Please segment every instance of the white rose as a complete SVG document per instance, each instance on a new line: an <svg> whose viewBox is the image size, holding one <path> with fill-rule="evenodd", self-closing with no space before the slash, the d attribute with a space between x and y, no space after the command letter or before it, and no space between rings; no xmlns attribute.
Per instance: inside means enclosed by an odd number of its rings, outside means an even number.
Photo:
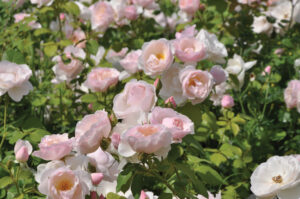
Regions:
<svg viewBox="0 0 300 199"><path fill-rule="evenodd" d="M268 22L266 17L264 16L260 16L258 17L254 17L254 20L252 26L253 32L258 33L258 34L261 33L267 33L265 34L270 35L272 32L273 28L272 24Z"/></svg>
<svg viewBox="0 0 300 199"><path fill-rule="evenodd" d="M11 62L5 61L1 61L0 64L0 96L4 95L7 91L9 93L8 94L14 101L19 102L22 98L23 96L28 94L30 90L33 90L32 84L29 81L30 76L31 78L32 73L31 69L25 64L19 65Z"/></svg>

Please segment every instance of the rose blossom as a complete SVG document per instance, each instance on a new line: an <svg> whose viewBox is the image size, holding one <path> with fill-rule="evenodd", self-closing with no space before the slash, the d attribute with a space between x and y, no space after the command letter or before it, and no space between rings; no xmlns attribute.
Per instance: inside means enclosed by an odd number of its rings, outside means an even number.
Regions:
<svg viewBox="0 0 300 199"><path fill-rule="evenodd" d="M223 108L232 108L234 105L234 98L233 100L232 96L228 95L224 95L222 99L221 104Z"/></svg>
<svg viewBox="0 0 300 199"><path fill-rule="evenodd" d="M96 168L96 172L104 174L103 175L103 180L109 181L112 182L117 179L118 174L119 172L118 167L118 163L111 154L102 150L100 146L95 152L87 154L88 160L89 158L89 163Z"/></svg>
<svg viewBox="0 0 300 199"><path fill-rule="evenodd" d="M299 187L300 179L300 163L295 157L291 156L285 156L281 157L277 156L273 156L267 160L267 162L260 164L254 171L251 176L251 190L257 197L262 198L272 198L277 195L280 199L295 198L300 198L300 191Z"/></svg>
<svg viewBox="0 0 300 199"><path fill-rule="evenodd" d="M154 193L152 192L146 192L143 190L142 189L140 196L140 198L138 199L158 199L158 196L154 195Z"/></svg>
<svg viewBox="0 0 300 199"><path fill-rule="evenodd" d="M181 32L176 32L175 36L177 40L178 39L186 37L193 37L195 36L197 32L195 28L196 28L196 25L192 25L194 26L189 26L185 27L185 29Z"/></svg>
<svg viewBox="0 0 300 199"><path fill-rule="evenodd" d="M14 151L16 160L19 162L26 162L28 160L29 156L32 152L32 146L29 142L25 140L21 140L19 139L16 143L14 147Z"/></svg>
<svg viewBox="0 0 300 199"><path fill-rule="evenodd" d="M93 185L97 185L102 181L103 177L104 177L102 173L92 173L91 176Z"/></svg>
<svg viewBox="0 0 300 199"><path fill-rule="evenodd" d="M258 17L254 17L254 20L252 26L253 32L258 33L258 34L261 33L267 33L265 34L269 35L272 33L273 29L273 28L272 24L268 22L266 17L264 16L260 16Z"/></svg>
<svg viewBox="0 0 300 199"><path fill-rule="evenodd" d="M221 66L217 65L216 65L212 67L210 71L210 72L214 79L215 84L217 84L217 85L227 81L228 75L227 71L222 68Z"/></svg>
<svg viewBox="0 0 300 199"><path fill-rule="evenodd" d="M170 108L167 108L155 107L152 112L151 114L150 121L151 124L161 124L165 126L172 135L174 141L181 141L181 139L185 136L189 134L194 134L194 124L188 117L177 112Z"/></svg>
<svg viewBox="0 0 300 199"><path fill-rule="evenodd" d="M110 4L106 2L104 2L98 1L98 2L94 4L89 8L91 11L91 19L92 29L94 30L98 30L102 32L104 32L108 27L114 20L114 11Z"/></svg>
<svg viewBox="0 0 300 199"><path fill-rule="evenodd" d="M34 151L32 155L40 158L46 160L59 160L70 153L72 151L73 143L73 139L69 139L67 133L63 134L57 134L47 135L43 137L39 145L39 151Z"/></svg>
<svg viewBox="0 0 300 199"><path fill-rule="evenodd" d="M30 76L31 78L32 73L31 69L25 64L19 65L11 62L5 61L1 61L0 64L0 96L4 95L7 91L9 93L8 94L14 101L19 102L22 98L22 97L26 95L30 92L29 91L33 90L32 84L29 81Z"/></svg>
<svg viewBox="0 0 300 199"><path fill-rule="evenodd" d="M194 104L200 103L206 99L209 95L212 89L214 82L212 75L209 72L195 69L193 66L187 66L185 69L181 70L179 75L182 86L183 94L186 97Z"/></svg>
<svg viewBox="0 0 300 199"><path fill-rule="evenodd" d="M195 15L193 14L199 9L200 5L200 0L179 0L179 8L183 11L191 15Z"/></svg>
<svg viewBox="0 0 300 199"><path fill-rule="evenodd" d="M85 48L86 44L86 36L84 32L80 29L76 29L69 37L66 38L70 39L73 43L75 45L76 43L76 47L81 48ZM81 43L78 43L79 42Z"/></svg>
<svg viewBox="0 0 300 199"><path fill-rule="evenodd" d="M40 164L37 169L37 173L35 175L36 180L39 184L38 189L41 193L46 195L50 198L61 199L71 198L76 199L84 199L86 195L89 195L89 190L92 186L91 185L91 179L90 175L86 172L82 170L72 170L67 167L62 161L52 161L46 164Z"/></svg>
<svg viewBox="0 0 300 199"><path fill-rule="evenodd" d="M93 152L98 149L98 148L103 137L108 137L111 130L111 126L110 121L108 117L107 112L103 111L98 111L93 114L87 115L80 121L78 122L76 126L75 133L76 147L79 152L84 154Z"/></svg>
<svg viewBox="0 0 300 199"><path fill-rule="evenodd" d="M159 96L163 98L162 99L166 100L172 96L173 96L174 99L177 105L182 105L187 99L187 98L183 96L183 93L181 83L179 77L179 73L181 69L181 67L178 63L174 63L169 69L162 74L161 79L162 87L159 93Z"/></svg>
<svg viewBox="0 0 300 199"><path fill-rule="evenodd" d="M150 154L153 153L165 157L170 149L170 145L172 140L172 136L170 132L162 125L156 124L157 125L151 124L146 124L144 125L139 125L132 128L126 131L121 137L121 144L125 143L129 145L130 148L136 152L141 152Z"/></svg>
<svg viewBox="0 0 300 199"><path fill-rule="evenodd" d="M141 50L130 51L122 60L120 60L121 67L122 66L128 73L133 74L139 71L138 65L139 57L141 56L142 52Z"/></svg>
<svg viewBox="0 0 300 199"><path fill-rule="evenodd" d="M23 7L23 5L25 2L25 0L3 0L3 2L12 2L15 6L16 9L20 8L22 5Z"/></svg>
<svg viewBox="0 0 300 199"><path fill-rule="evenodd" d="M18 13L14 15L15 21L13 22L17 23L23 20L28 17L30 17L30 15L25 13ZM34 29L36 29L41 28L41 24L38 23L34 20L31 21L27 24Z"/></svg>
<svg viewBox="0 0 300 199"><path fill-rule="evenodd" d="M50 6L53 2L53 0L30 0L32 4L37 4L38 8L39 8L45 5Z"/></svg>
<svg viewBox="0 0 300 199"><path fill-rule="evenodd" d="M128 48L126 47L127 48L123 48L118 52L117 52L112 49L109 50L105 58L108 62L112 64L113 66L119 70L123 69L122 68L120 62L120 60L124 58L125 57L127 52L128 52Z"/></svg>
<svg viewBox="0 0 300 199"><path fill-rule="evenodd" d="M138 81L134 79L127 83L123 91L117 95L115 97L113 101L113 110L117 118L122 119L129 117L133 114L138 113L146 113L150 111L154 106L157 100L154 86L144 81Z"/></svg>
<svg viewBox="0 0 300 199"><path fill-rule="evenodd" d="M141 6L145 8L146 8L154 4L155 2L155 0L132 0L133 3L139 6Z"/></svg>
<svg viewBox="0 0 300 199"><path fill-rule="evenodd" d="M84 84L90 89L94 92L103 92L107 91L108 88L117 84L119 79L120 72L117 70L113 68L103 68L99 67L91 70L92 71L88 74L87 79Z"/></svg>
<svg viewBox="0 0 300 199"><path fill-rule="evenodd" d="M207 30L202 29L197 35L196 38L203 43L208 57L207 58L212 61L218 63L225 63L225 61L224 57L227 57L228 55L226 48L221 42L219 42L215 34L211 34L206 31Z"/></svg>
<svg viewBox="0 0 300 199"><path fill-rule="evenodd" d="M170 67L173 62L173 56L171 50L171 48L169 43L170 42L165 39L161 39L157 40L153 40L144 44L142 48L142 54L140 58L140 61L141 67L147 75L154 76L159 75L165 71Z"/></svg>
<svg viewBox="0 0 300 199"><path fill-rule="evenodd" d="M137 19L139 15L138 16L137 8L133 5L128 5L130 6L126 6L124 12L125 17L130 20L135 20Z"/></svg>
<svg viewBox="0 0 300 199"><path fill-rule="evenodd" d="M52 81L54 83L59 83L64 81L69 82L77 77L77 76L84 68L82 61L78 59L77 59L73 57L77 57L81 59L84 59L86 55L84 51L80 48L72 46L67 46L64 51L64 55L71 61L68 63L64 63L63 58L60 56L55 56L52 61L56 62L56 64L52 69L54 72L56 76Z"/></svg>
<svg viewBox="0 0 300 199"><path fill-rule="evenodd" d="M284 90L284 98L287 108L292 108L297 107L297 104L300 100L299 96L300 90L300 80L292 80L288 83L288 87Z"/></svg>
<svg viewBox="0 0 300 199"><path fill-rule="evenodd" d="M175 54L181 61L189 63L194 63L198 62L202 60L206 57L206 54L204 46L200 41L195 38L191 37L181 37L180 39L176 39L173 43L173 45L175 49Z"/></svg>
<svg viewBox="0 0 300 199"><path fill-rule="evenodd" d="M201 195L199 195L195 196L199 199L221 199L221 193L220 192L217 194L216 194L215 198L214 195L209 192L208 193L208 198L205 197Z"/></svg>

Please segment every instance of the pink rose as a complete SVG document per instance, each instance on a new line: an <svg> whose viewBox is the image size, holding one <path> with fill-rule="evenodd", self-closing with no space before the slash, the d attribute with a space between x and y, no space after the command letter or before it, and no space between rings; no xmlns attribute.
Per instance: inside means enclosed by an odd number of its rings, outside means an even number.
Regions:
<svg viewBox="0 0 300 199"><path fill-rule="evenodd" d="M84 59L86 55L84 51L80 48L72 46L67 46L64 51L65 56L71 61L68 63L64 63L64 62L61 56L55 56L52 61L56 62L56 64L52 69L54 72L56 76L52 81L54 83L59 83L64 81L69 82L77 77L81 72L84 68L82 61L78 59L77 59L73 57L77 57L81 59Z"/></svg>
<svg viewBox="0 0 300 199"><path fill-rule="evenodd" d="M35 178L39 184L38 189L41 193L47 195L47 198L64 199L70 198L77 199L84 199L86 195L89 195L89 191L91 179L90 175L86 172L82 170L76 170L74 171L65 166L62 161L53 161L46 164L42 164L38 166L38 170Z"/></svg>
<svg viewBox="0 0 300 199"><path fill-rule="evenodd" d="M89 163L96 168L96 172L99 173L101 173L103 176L103 180L112 182L117 179L118 173L119 173L118 166L119 165L118 163L111 154L102 150L100 146L95 152L86 155L89 159Z"/></svg>
<svg viewBox="0 0 300 199"><path fill-rule="evenodd" d="M177 112L170 108L165 108L155 107L152 112L151 114L150 121L151 124L160 124L165 126L172 135L174 141L181 141L181 139L185 136L189 134L194 134L194 124L188 117Z"/></svg>
<svg viewBox="0 0 300 199"><path fill-rule="evenodd" d="M108 2L104 2L98 1L98 2L94 4L89 8L91 11L91 19L92 29L94 30L105 31L108 27L114 20L114 11L110 4Z"/></svg>
<svg viewBox="0 0 300 199"><path fill-rule="evenodd" d="M39 148L41 150L33 152L33 156L35 156L45 160L59 160L70 153L72 150L73 144L73 140L68 138L68 134L66 133L64 134L58 134L48 135L42 138L41 143L40 141Z"/></svg>
<svg viewBox="0 0 300 199"><path fill-rule="evenodd" d="M217 195L216 193L216 196L215 196L209 192L208 193L208 198L205 197L201 195L199 195L195 196L199 199L221 199L221 195L220 191Z"/></svg>
<svg viewBox="0 0 300 199"><path fill-rule="evenodd" d="M151 4L155 3L155 0L132 0L134 4L141 6L145 8L151 5Z"/></svg>
<svg viewBox="0 0 300 199"><path fill-rule="evenodd" d="M215 84L220 84L227 81L228 76L228 72L221 67L222 66L216 65L212 67L210 71L210 73L213 77L215 82Z"/></svg>
<svg viewBox="0 0 300 199"><path fill-rule="evenodd" d="M124 88L123 92L115 96L113 103L113 110L117 118L121 119L125 119L126 117L130 117L130 115L140 112L146 113L152 110L157 100L154 86L144 81L138 81L134 79L127 83Z"/></svg>
<svg viewBox="0 0 300 199"><path fill-rule="evenodd" d="M119 149L118 148L120 141L120 134L118 133L113 133L111 136L111 142L115 149Z"/></svg>
<svg viewBox="0 0 300 199"><path fill-rule="evenodd" d="M112 49L109 50L105 58L105 59L115 67L118 69L121 69L120 60L124 58L125 57L128 50L127 46L126 48L122 48L119 52L117 52Z"/></svg>
<svg viewBox="0 0 300 199"><path fill-rule="evenodd" d="M14 148L15 157L18 162L26 162L28 160L29 156L32 152L32 146L28 141L24 140L18 140L15 145Z"/></svg>
<svg viewBox="0 0 300 199"><path fill-rule="evenodd" d="M170 42L165 39L161 39L157 40L153 40L144 44L142 50L142 54L140 58L140 63L145 73L146 74L152 76L160 75L161 74L165 71L172 65L173 61L173 56L171 50L171 48L169 43Z"/></svg>
<svg viewBox="0 0 300 199"><path fill-rule="evenodd" d="M7 91L9 93L8 94L14 101L19 102L22 98L24 96L28 94L33 89L32 85L29 81L30 76L31 78L32 73L31 69L26 65L25 64L19 65L11 62L5 61L0 61L0 96L4 95Z"/></svg>
<svg viewBox="0 0 300 199"><path fill-rule="evenodd" d="M135 50L137 51L132 51L130 52L121 60L120 61L121 66L125 69L128 73L133 74L139 71L138 66L139 57L141 56L142 52L141 50Z"/></svg>
<svg viewBox="0 0 300 199"><path fill-rule="evenodd" d="M262 73L263 76L267 75L265 74L270 74L271 73L272 65L271 67L270 65L266 67Z"/></svg>
<svg viewBox="0 0 300 199"><path fill-rule="evenodd" d="M175 54L181 61L189 63L194 63L198 62L202 60L206 57L206 54L204 46L200 41L195 38L191 37L181 37L181 38L174 41L173 43L175 50Z"/></svg>
<svg viewBox="0 0 300 199"><path fill-rule="evenodd" d="M194 37L196 35L197 31L195 28L196 28L196 25L192 25L194 26L189 26L185 28L182 32L176 32L175 36L177 40L178 39L186 37Z"/></svg>
<svg viewBox="0 0 300 199"><path fill-rule="evenodd" d="M124 12L125 17L130 20L136 20L138 17L139 16L137 12L137 8L133 5L128 5L130 6L126 6Z"/></svg>
<svg viewBox="0 0 300 199"><path fill-rule="evenodd" d="M30 17L30 15L25 13L18 13L14 15L15 21L13 22L17 23L20 22L26 18ZM27 24L34 29L42 28L41 27L41 25L34 20L31 21Z"/></svg>
<svg viewBox="0 0 300 199"><path fill-rule="evenodd" d="M88 74L86 82L84 83L85 85L86 86L94 92L103 92L107 91L108 88L117 84L119 79L120 72L117 70L113 68L103 68L99 67L91 70L92 71Z"/></svg>
<svg viewBox="0 0 300 199"><path fill-rule="evenodd" d="M232 108L234 105L234 98L233 100L232 96L228 95L224 95L222 99L221 104L223 108Z"/></svg>
<svg viewBox="0 0 300 199"><path fill-rule="evenodd" d="M209 72L195 69L194 67L190 66L187 67L181 71L179 75L182 86L183 94L186 97L190 100L191 100L192 104L195 104L203 102L209 95L211 91L214 84L214 81L212 76Z"/></svg>
<svg viewBox="0 0 300 199"><path fill-rule="evenodd" d="M91 176L92 181L93 185L97 185L100 184L101 180L102 182L103 177L104 177L102 173L92 173Z"/></svg>
<svg viewBox="0 0 300 199"><path fill-rule="evenodd" d="M200 5L200 0L179 0L179 8L183 11L191 15L195 15L193 14L199 9Z"/></svg>
<svg viewBox="0 0 300 199"><path fill-rule="evenodd" d="M132 128L127 131L123 134L121 139L126 141L130 145L133 150L137 152L141 152L150 154L152 153L156 153L162 150L162 149L169 148L172 140L172 136L171 133L162 125L146 124L144 125L139 125Z"/></svg>
<svg viewBox="0 0 300 199"><path fill-rule="evenodd" d="M111 126L110 121L108 117L107 112L103 111L98 111L93 114L87 115L80 121L78 122L76 126L75 133L76 147L78 151L84 154L93 152L98 149L98 148L103 137L108 137L111 130Z"/></svg>
<svg viewBox="0 0 300 199"><path fill-rule="evenodd" d="M74 45L76 45L76 47L81 48L85 48L86 44L86 36L84 32L80 29L76 29L68 38L69 39L73 42ZM79 42L81 43L78 43Z"/></svg>
<svg viewBox="0 0 300 199"><path fill-rule="evenodd" d="M299 102L300 100L300 80L293 80L288 83L288 87L284 90L284 98L287 108L292 108L297 107L298 100Z"/></svg>

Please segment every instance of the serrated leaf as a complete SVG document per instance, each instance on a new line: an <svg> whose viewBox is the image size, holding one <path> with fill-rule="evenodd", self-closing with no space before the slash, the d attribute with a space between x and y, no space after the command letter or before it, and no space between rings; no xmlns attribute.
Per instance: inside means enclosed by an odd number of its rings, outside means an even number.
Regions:
<svg viewBox="0 0 300 199"><path fill-rule="evenodd" d="M227 158L223 155L219 153L215 153L211 155L210 158L211 162L212 162L216 165L218 166L222 163L227 161Z"/></svg>
<svg viewBox="0 0 300 199"><path fill-rule="evenodd" d="M239 157L242 155L242 151L239 147L231 145L227 143L223 144L220 148L220 152L221 152L228 158L232 158L236 156Z"/></svg>
<svg viewBox="0 0 300 199"><path fill-rule="evenodd" d="M54 56L57 52L58 47L56 46L58 45L53 44L51 45L49 45L45 46L44 51L47 56L50 57Z"/></svg>
<svg viewBox="0 0 300 199"><path fill-rule="evenodd" d="M76 3L72 2L67 2L64 6L64 8L67 12L76 16L79 16L80 12L80 10Z"/></svg>
<svg viewBox="0 0 300 199"><path fill-rule="evenodd" d="M0 189L3 189L14 182L13 181L11 178L12 177L7 176L0 178Z"/></svg>

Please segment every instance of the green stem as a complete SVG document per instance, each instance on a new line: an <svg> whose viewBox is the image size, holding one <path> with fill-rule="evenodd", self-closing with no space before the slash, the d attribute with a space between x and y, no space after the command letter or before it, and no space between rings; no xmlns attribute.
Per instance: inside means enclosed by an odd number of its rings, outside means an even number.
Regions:
<svg viewBox="0 0 300 199"><path fill-rule="evenodd" d="M264 116L267 104L266 102L269 92L269 86L270 88L269 82L269 78L268 76L267 83L267 87L268 85L267 90L265 96L265 100L263 109L262 114L262 118L264 118Z"/></svg>
<svg viewBox="0 0 300 199"><path fill-rule="evenodd" d="M2 139L0 145L0 152L2 147L7 134L6 127L7 113L7 109L9 100L7 95L5 96L5 100L4 115L4 122L3 127L4 125L4 131L2 137Z"/></svg>

